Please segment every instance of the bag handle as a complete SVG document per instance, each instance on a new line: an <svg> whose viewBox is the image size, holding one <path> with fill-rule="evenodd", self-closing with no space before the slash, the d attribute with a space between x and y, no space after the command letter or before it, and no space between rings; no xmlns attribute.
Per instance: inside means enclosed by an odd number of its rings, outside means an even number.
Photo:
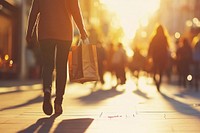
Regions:
<svg viewBox="0 0 200 133"><path fill-rule="evenodd" d="M81 44L87 45L91 45L90 44L89 38L87 38L83 40L81 38L79 42L78 41L78 46Z"/></svg>

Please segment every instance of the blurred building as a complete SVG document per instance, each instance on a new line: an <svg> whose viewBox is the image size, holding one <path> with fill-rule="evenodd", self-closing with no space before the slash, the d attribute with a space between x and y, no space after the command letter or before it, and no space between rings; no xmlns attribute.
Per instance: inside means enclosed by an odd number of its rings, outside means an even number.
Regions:
<svg viewBox="0 0 200 133"><path fill-rule="evenodd" d="M175 41L178 38L175 38L175 34L177 33L186 37L192 41L192 39L199 31L200 33L200 0L160 0L160 7L158 11L155 14L149 21L149 23L147 27L139 27L141 28L137 30L135 37L133 41L133 47L137 46L138 47L139 47L145 51L148 47L149 43L149 41L145 41L148 39L146 38L150 38L154 29L154 25L157 23L161 23L166 29L171 37L170 42L171 47L172 45L172 49L174 49ZM145 38L143 35L142 37L144 31L146 33Z"/></svg>
<svg viewBox="0 0 200 133"><path fill-rule="evenodd" d="M21 78L26 78L26 55L25 57L26 45L25 36L26 34L27 22L29 11L32 1L33 0L0 0L0 79ZM191 25L190 25L194 18L198 18L200 21L200 0L161 0L161 6L158 14L155 20L163 23L172 35L176 32L184 33L187 28L191 29ZM94 29L97 31L98 37L103 38L107 37L108 38L112 37L109 35L112 25L110 22L110 18L111 14L108 13L99 0L80 0L81 7L82 9L87 29ZM114 36L114 32L110 35ZM149 27L152 27L152 22Z"/></svg>
<svg viewBox="0 0 200 133"><path fill-rule="evenodd" d="M173 34L177 32L183 33L188 29L190 30L192 25L192 21L194 18L198 18L200 21L200 1L198 0L161 0L160 10L158 16L159 14L159 21L164 24L169 31L170 34Z"/></svg>
<svg viewBox="0 0 200 133"><path fill-rule="evenodd" d="M21 10L19 7L17 2L16 1L6 0L1 0L0 3L0 79L4 79L17 78L18 74L19 76L21 62L20 58L21 44L20 46L21 40Z"/></svg>

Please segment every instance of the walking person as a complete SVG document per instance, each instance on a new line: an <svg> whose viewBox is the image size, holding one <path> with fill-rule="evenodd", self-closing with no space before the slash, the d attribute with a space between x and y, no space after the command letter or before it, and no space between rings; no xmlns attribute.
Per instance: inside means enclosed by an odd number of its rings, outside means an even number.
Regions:
<svg viewBox="0 0 200 133"><path fill-rule="evenodd" d="M153 75L156 86L158 91L160 91L160 87L162 80L163 72L165 71L168 61L169 57L168 44L167 38L164 32L164 29L162 25L159 25L156 29L156 33L153 37L150 43L150 45L148 51L148 57L151 58L152 58L153 64Z"/></svg>
<svg viewBox="0 0 200 133"><path fill-rule="evenodd" d="M190 73L190 66L192 62L192 49L190 45L188 40L185 37L181 43L180 41L180 46L178 48L176 52L176 56L177 66L179 77L179 84L184 86L185 88L186 86L187 77Z"/></svg>
<svg viewBox="0 0 200 133"><path fill-rule="evenodd" d="M117 85L115 86L119 85L121 85L125 84L126 80L126 75L125 68L127 64L127 58L126 53L123 47L123 44L122 43L118 43L117 47L118 45L118 47L114 54L113 53L112 62L112 67L116 76L117 80Z"/></svg>
<svg viewBox="0 0 200 133"><path fill-rule="evenodd" d="M105 67L106 57L106 53L105 49L102 44L102 42L98 41L96 47L97 45L97 50L98 64L98 69L100 81L102 85L105 83L104 78Z"/></svg>
<svg viewBox="0 0 200 133"><path fill-rule="evenodd" d="M113 74L113 70L114 72L113 68L112 63L113 56L115 52L114 45L111 41L107 46L106 53L106 71L110 72L111 74L112 76Z"/></svg>
<svg viewBox="0 0 200 133"><path fill-rule="evenodd" d="M63 97L65 90L67 74L67 65L68 55L71 45L73 38L74 33L73 20L74 20L80 32L82 38L84 41L87 37L87 34L84 25L81 11L78 0L33 0L32 6L30 12L28 24L28 28L26 38L28 44L33 41L32 35L35 25L37 25L38 34L38 38L40 46L43 65L42 77L43 81L43 89L44 95L43 106L43 110L46 115L50 115L53 113L53 109L51 101L52 83L52 79L54 67L54 63L55 61L56 75L56 97L54 103L54 108L55 114L62 114L63 111L62 108Z"/></svg>
<svg viewBox="0 0 200 133"><path fill-rule="evenodd" d="M199 77L200 73L200 38L195 45L193 49L193 54L194 68L195 66L194 74L195 72L194 76L195 88L197 92L199 88L199 81L200 75ZM200 32L199 35L200 37Z"/></svg>

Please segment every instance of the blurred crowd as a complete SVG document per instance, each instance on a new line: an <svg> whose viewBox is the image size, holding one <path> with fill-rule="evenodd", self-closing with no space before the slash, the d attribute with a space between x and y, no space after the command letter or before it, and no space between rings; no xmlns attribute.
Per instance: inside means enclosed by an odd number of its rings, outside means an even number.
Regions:
<svg viewBox="0 0 200 133"><path fill-rule="evenodd" d="M126 49L124 47L125 45L121 42L115 43L111 41L106 42L99 40L94 41L90 39L92 43L96 44L97 47L98 65L100 79L100 83L104 85L105 81L104 75L107 72L111 73L111 75L116 77L117 81L117 85L122 85L126 83L127 79L126 73L129 72L138 79L141 74L140 72L144 72L153 79L156 87L159 92L160 88L163 78L163 77L167 77L168 81L175 80L171 78L174 74L177 78L177 84L185 87L190 86L194 87L197 91L199 86L200 64L200 33L195 35L191 40L186 36L180 36L180 38L176 39L174 43L176 47L174 54L170 49L169 38L166 33L167 29L161 25L158 25L153 33L152 37L148 43L149 44L146 54L143 54L139 48L135 47L132 50L134 54L131 57L127 55ZM28 78L40 78L41 69L41 65L40 58L38 50L38 45L35 47L27 47L27 59L29 75Z"/></svg>
<svg viewBox="0 0 200 133"><path fill-rule="evenodd" d="M141 50L136 47L132 49L134 53L131 57L127 56L126 51L123 46L125 46L120 42L114 45L111 41L109 44L105 44L102 42L98 41L97 46L97 51L99 62L98 61L99 66L99 70L100 80L103 85L105 82L103 77L105 72L109 72L116 77L117 81L117 85L126 83L126 73L131 71L131 74L137 78L141 75L140 72L144 72L153 79L156 87L159 92L163 77L166 77L170 83L174 79L170 78L175 75L177 81L173 81L179 85L185 87L189 86L193 87L198 91L199 84L200 66L200 33L193 37L191 42L187 36L182 36L175 41L174 43L176 47L174 53L171 52L169 42L169 37L166 33L167 28L166 30L162 25L158 25L155 30L155 33L150 40L148 49L146 55L142 54Z"/></svg>

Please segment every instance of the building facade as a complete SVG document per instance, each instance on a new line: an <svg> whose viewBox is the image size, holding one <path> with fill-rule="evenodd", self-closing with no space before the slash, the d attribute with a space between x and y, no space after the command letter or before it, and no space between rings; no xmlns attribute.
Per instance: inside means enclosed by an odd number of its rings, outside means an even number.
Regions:
<svg viewBox="0 0 200 133"><path fill-rule="evenodd" d="M21 39L20 41L21 35L21 20L20 9L17 5L16 3L2 0L0 2L0 79L7 79L16 78L19 76L20 72L21 64L20 55L21 45L20 46Z"/></svg>

